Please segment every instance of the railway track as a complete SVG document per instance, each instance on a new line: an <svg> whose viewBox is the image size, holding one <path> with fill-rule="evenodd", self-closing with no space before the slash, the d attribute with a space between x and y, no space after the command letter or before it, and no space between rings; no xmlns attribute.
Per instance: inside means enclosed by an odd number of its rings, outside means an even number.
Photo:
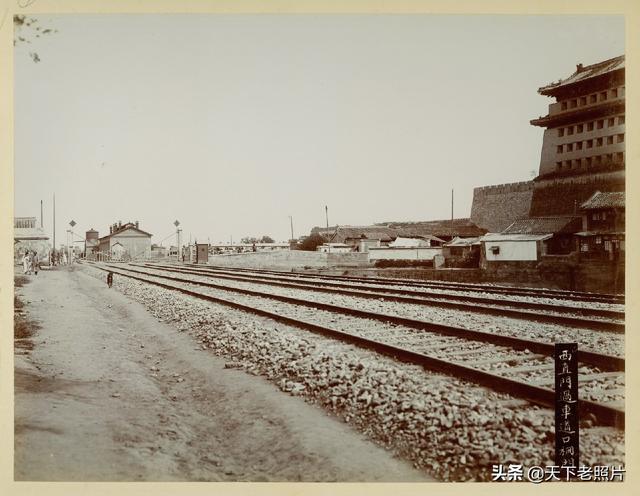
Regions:
<svg viewBox="0 0 640 496"><path fill-rule="evenodd" d="M138 268L92 264L95 268L192 296L199 299L218 303L331 337L434 370L442 372L549 407L555 404L553 385L553 345L524 339L475 331L334 305L218 285L210 282L190 280L169 275L151 274ZM578 356L581 367L581 415L594 414L600 423L622 428L624 424L624 359L580 349Z"/></svg>
<svg viewBox="0 0 640 496"><path fill-rule="evenodd" d="M246 272L279 275L286 275L293 277L321 279L354 281L385 284L395 284L413 287L432 289L445 289L457 291L469 291L498 294L504 294L512 296L529 296L541 298L559 298L566 300L615 304L624 304L625 300L624 295L595 293L575 291L531 288L522 288L499 285L463 283L432 281L420 281L405 279L380 277L334 276L318 274L306 274L265 269L231 268L222 266L209 265L205 267L220 270L231 270L239 272ZM203 268L202 264L191 263L186 265Z"/></svg>
<svg viewBox="0 0 640 496"><path fill-rule="evenodd" d="M488 298L452 296L439 294L435 295L414 291L365 285L347 286L343 283L325 281L317 282L306 282L294 278L280 277L266 277L251 275L243 272L239 275L228 271L218 271L177 267L173 265L143 264L133 264L142 267L155 268L176 273L213 277L220 279L250 282L295 289L302 289L320 292L353 296L371 299L383 299L389 301L444 308L490 315L502 316L531 321L558 324L566 326L618 333L624 333L624 312L609 310L517 301L497 300Z"/></svg>

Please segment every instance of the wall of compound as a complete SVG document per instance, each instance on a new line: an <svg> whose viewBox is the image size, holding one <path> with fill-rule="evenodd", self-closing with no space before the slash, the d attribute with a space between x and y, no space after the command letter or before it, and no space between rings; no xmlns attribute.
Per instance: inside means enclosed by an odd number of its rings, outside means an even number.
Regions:
<svg viewBox="0 0 640 496"><path fill-rule="evenodd" d="M209 257L209 264L216 266L251 268L281 269L285 270L297 268L325 268L338 266L343 267L356 267L368 265L368 253L326 253L295 250L280 250L282 251L246 253L225 255L215 255Z"/></svg>

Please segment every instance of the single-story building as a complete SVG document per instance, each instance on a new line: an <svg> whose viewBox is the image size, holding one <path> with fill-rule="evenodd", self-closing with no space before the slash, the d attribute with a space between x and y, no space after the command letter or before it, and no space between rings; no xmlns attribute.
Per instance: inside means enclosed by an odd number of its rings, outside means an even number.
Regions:
<svg viewBox="0 0 640 496"><path fill-rule="evenodd" d="M457 268L467 268L479 266L481 244L479 237L464 238L456 237L452 241L448 242L443 245L443 255L446 267Z"/></svg>
<svg viewBox="0 0 640 496"><path fill-rule="evenodd" d="M546 247L544 241L552 238L553 234L516 234L490 233L480 237L480 242L482 246L481 252L481 260L480 264L483 268L494 262L521 262L526 261L530 262L540 260L541 256L546 254Z"/></svg>
<svg viewBox="0 0 640 496"><path fill-rule="evenodd" d="M316 247L316 251L327 253L349 253L354 251L354 247L343 243L325 243Z"/></svg>

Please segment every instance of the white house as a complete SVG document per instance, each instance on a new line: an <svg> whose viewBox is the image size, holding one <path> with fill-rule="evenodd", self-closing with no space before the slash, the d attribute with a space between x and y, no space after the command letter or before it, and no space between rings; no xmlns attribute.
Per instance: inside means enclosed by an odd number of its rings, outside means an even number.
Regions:
<svg viewBox="0 0 640 496"><path fill-rule="evenodd" d="M513 234L489 233L480 238L482 246L482 254L487 262L520 261L535 261L539 260L541 256L545 254L545 248L544 241L551 238L554 234Z"/></svg>

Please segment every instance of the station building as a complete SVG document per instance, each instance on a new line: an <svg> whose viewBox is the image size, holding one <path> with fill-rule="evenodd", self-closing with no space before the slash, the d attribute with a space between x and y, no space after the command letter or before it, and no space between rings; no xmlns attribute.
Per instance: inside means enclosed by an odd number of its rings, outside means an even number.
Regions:
<svg viewBox="0 0 640 496"><path fill-rule="evenodd" d="M95 253L100 257L108 257L114 260L120 260L140 258L150 258L151 254L151 234L139 228L139 223L136 221L123 224L121 222L115 223L110 226L110 231L109 235L98 238L98 248Z"/></svg>

